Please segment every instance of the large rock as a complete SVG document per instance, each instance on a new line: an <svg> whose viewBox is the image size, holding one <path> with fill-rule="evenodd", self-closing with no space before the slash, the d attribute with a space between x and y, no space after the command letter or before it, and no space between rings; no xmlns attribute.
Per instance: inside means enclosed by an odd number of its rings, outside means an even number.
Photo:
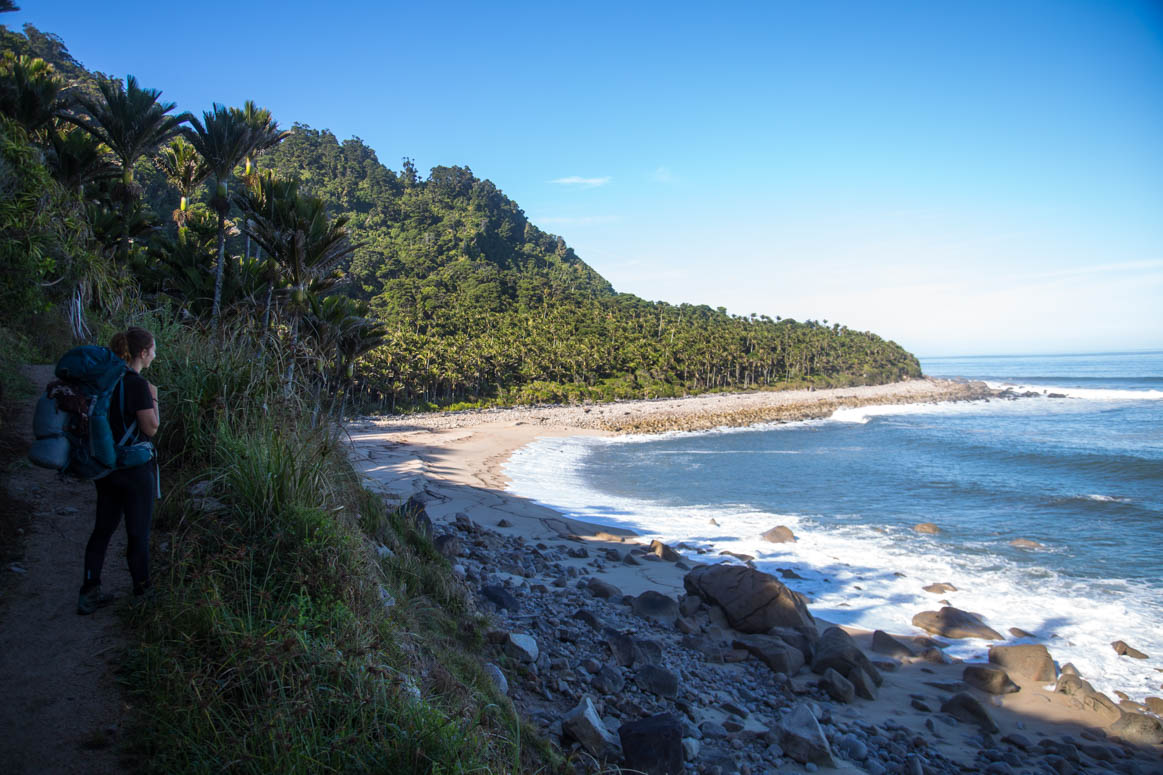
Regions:
<svg viewBox="0 0 1163 775"><path fill-rule="evenodd" d="M608 666L603 666L591 680L591 684L594 689L604 694L617 694L624 688L625 682L620 672Z"/></svg>
<svg viewBox="0 0 1163 775"><path fill-rule="evenodd" d="M829 743L813 714L806 704L799 704L778 724L779 744L785 755L801 763L812 763L818 766L835 767L836 765Z"/></svg>
<svg viewBox="0 0 1163 775"><path fill-rule="evenodd" d="M982 665L967 665L963 672L963 681L968 685L990 694L997 695L1017 692L1021 689L1010 678L1004 669Z"/></svg>
<svg viewBox="0 0 1163 775"><path fill-rule="evenodd" d="M634 676L635 683L644 691L662 697L672 698L676 696L678 691L678 678L676 674L655 664L646 664L637 669Z"/></svg>
<svg viewBox="0 0 1163 775"><path fill-rule="evenodd" d="M499 609L506 609L512 612L518 612L521 606L519 600L501 585L487 585L482 587L481 592L483 597L494 604Z"/></svg>
<svg viewBox="0 0 1163 775"><path fill-rule="evenodd" d="M1010 674L1045 683L1053 682L1058 675L1052 657L1044 645L1036 644L1024 644L1007 646L992 646L989 650L989 662L1001 666Z"/></svg>
<svg viewBox="0 0 1163 775"><path fill-rule="evenodd" d="M648 551L666 561L671 562L677 562L682 559L681 555L669 546L655 539L649 546Z"/></svg>
<svg viewBox="0 0 1163 775"><path fill-rule="evenodd" d="M669 624L674 621L678 614L678 603L672 598L662 593L652 590L647 590L640 595L632 599L631 608L634 613L640 616Z"/></svg>
<svg viewBox="0 0 1163 775"><path fill-rule="evenodd" d="M505 644L505 653L511 657L523 663L535 663L540 655L538 644L535 638L526 634L510 633Z"/></svg>
<svg viewBox="0 0 1163 775"><path fill-rule="evenodd" d="M500 693L508 695L508 683L504 674L496 664L490 662L485 664L483 669L486 675Z"/></svg>
<svg viewBox="0 0 1163 775"><path fill-rule="evenodd" d="M941 532L940 528L936 524L929 522L924 523L919 523L913 526L913 531L923 534L935 535Z"/></svg>
<svg viewBox="0 0 1163 775"><path fill-rule="evenodd" d="M991 734L997 733L999 729L996 723L978 700L967 693L961 692L952 696L941 705L941 711L948 714L961 721L977 725L982 730Z"/></svg>
<svg viewBox="0 0 1163 775"><path fill-rule="evenodd" d="M745 650L754 656L770 668L773 672L782 673L790 677L795 675L805 665L805 657L799 649L789 644L780 638L768 635L757 635L753 634L740 636L732 641L732 647Z"/></svg>
<svg viewBox="0 0 1163 775"><path fill-rule="evenodd" d="M623 593L618 587L595 577L590 577L585 584L589 592L596 597L616 601L621 600Z"/></svg>
<svg viewBox="0 0 1163 775"><path fill-rule="evenodd" d="M1063 671L1057 680L1055 688L1055 692L1070 696L1085 696L1094 692L1093 686L1075 673Z"/></svg>
<svg viewBox="0 0 1163 775"><path fill-rule="evenodd" d="M746 633L763 633L778 625L815 631L815 624L806 606L786 586L770 575L747 567L722 565L696 567L684 577L684 585L688 593L698 595L706 602L720 606L734 629Z"/></svg>
<svg viewBox="0 0 1163 775"><path fill-rule="evenodd" d="M1120 639L1111 644L1115 651L1120 656L1126 656L1137 659L1149 659L1148 655L1130 646Z"/></svg>
<svg viewBox="0 0 1163 775"><path fill-rule="evenodd" d="M795 542L797 539L791 529L783 525L779 525L768 530L761 534L761 538L768 542L775 543L786 543Z"/></svg>
<svg viewBox="0 0 1163 775"><path fill-rule="evenodd" d="M935 594L944 594L948 592L958 591L954 584L946 582L938 582L922 587L923 591L929 592Z"/></svg>
<svg viewBox="0 0 1163 775"><path fill-rule="evenodd" d="M618 665L628 667L633 665L637 656L633 638L627 633L620 632L611 628L605 628L603 634L605 641L609 647L614 658Z"/></svg>
<svg viewBox="0 0 1163 775"><path fill-rule="evenodd" d="M858 666L854 665L849 671L846 676L853 686L856 695L866 700L875 701L878 695L877 683L865 670Z"/></svg>
<svg viewBox="0 0 1163 775"><path fill-rule="evenodd" d="M946 606L937 611L925 611L914 616L912 620L913 625L933 634L949 638L980 638L988 640L1003 640L1003 636L985 624L979 616L950 606Z"/></svg>
<svg viewBox="0 0 1163 775"><path fill-rule="evenodd" d="M912 648L882 630L876 630L873 634L871 646L872 651L900 659L914 656L915 652Z"/></svg>
<svg viewBox="0 0 1163 775"><path fill-rule="evenodd" d="M589 697L584 697L578 705L561 718L563 733L581 744L584 749L599 760L610 759L617 760L621 758L621 746L619 738L606 728Z"/></svg>
<svg viewBox="0 0 1163 775"><path fill-rule="evenodd" d="M624 768L650 775L683 775L685 768L685 758L682 737L682 725L678 718L668 713L622 724L618 731L624 756Z"/></svg>
<svg viewBox="0 0 1163 775"><path fill-rule="evenodd" d="M855 698L855 690L853 684L834 669L830 668L824 672L820 685L833 700L847 704L852 703Z"/></svg>
<svg viewBox="0 0 1163 775"><path fill-rule="evenodd" d="M1157 718L1143 714L1142 713L1123 713L1123 717L1110 726L1110 731L1127 741L1139 744L1154 745L1163 744L1163 723Z"/></svg>
<svg viewBox="0 0 1163 775"><path fill-rule="evenodd" d="M821 675L829 668L835 669L842 675L846 676L855 668L861 668L877 686L881 685L883 679L879 671L844 630L838 627L831 627L822 634L815 645L815 654L811 664L812 671Z"/></svg>

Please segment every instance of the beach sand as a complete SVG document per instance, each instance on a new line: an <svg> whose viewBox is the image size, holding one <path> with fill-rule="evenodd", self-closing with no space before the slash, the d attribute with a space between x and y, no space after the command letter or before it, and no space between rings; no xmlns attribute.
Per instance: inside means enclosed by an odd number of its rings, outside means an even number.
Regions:
<svg viewBox="0 0 1163 775"><path fill-rule="evenodd" d="M586 546L590 558L612 549L623 551L636 540L631 532L570 519L552 510L506 492L503 466L513 452L536 439L557 436L700 429L822 417L843 406L978 399L989 393L984 384L922 379L889 385L828 390L718 394L671 400L638 401L592 406L518 408L384 418L361 418L347 423L354 463L371 488L397 503L418 496L439 533L464 515L485 529L553 551ZM950 760L972 765L981 750L981 739L968 724L954 729L932 722L935 715L916 706L936 710L962 680L963 665L916 661L898 665L870 651L871 633L849 630L869 656L888 667L878 698L830 707L832 719L904 730L921 737ZM1001 728L998 738L1014 732L1036 742L1042 738L1061 740L1064 735L1086 746L1103 740L1112 718L1087 709L1080 699L1012 675L1022 691L998 696L975 693ZM596 575L631 596L653 589L680 600L684 595L683 579L688 571L673 562L613 563L598 566L586 558L564 559L558 570L573 565L578 577ZM790 681L797 691L808 692L820 677L805 669ZM507 579L517 589L536 581L503 572L491 575L494 581ZM683 562L691 567L700 561L692 555ZM1150 755L1159 757L1158 745Z"/></svg>

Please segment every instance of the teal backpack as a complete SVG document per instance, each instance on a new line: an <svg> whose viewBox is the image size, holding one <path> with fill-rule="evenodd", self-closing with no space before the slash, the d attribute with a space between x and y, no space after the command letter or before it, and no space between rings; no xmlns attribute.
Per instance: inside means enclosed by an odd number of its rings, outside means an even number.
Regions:
<svg viewBox="0 0 1163 775"><path fill-rule="evenodd" d="M129 443L137 431L136 418L131 422L121 440L115 443L108 415L114 392L120 396L120 407L124 418L124 390L117 390L129 367L108 348L82 345L69 351L56 363L55 374L58 380L49 385L35 408L33 427L35 438L27 456L35 464L81 479L100 479L115 469L134 467L148 462L156 456L151 442Z"/></svg>

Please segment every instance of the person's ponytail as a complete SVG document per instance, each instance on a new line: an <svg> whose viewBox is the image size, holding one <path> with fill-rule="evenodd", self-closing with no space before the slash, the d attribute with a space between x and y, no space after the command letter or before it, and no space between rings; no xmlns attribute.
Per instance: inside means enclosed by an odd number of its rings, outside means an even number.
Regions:
<svg viewBox="0 0 1163 775"><path fill-rule="evenodd" d="M154 344L154 338L151 333L141 327L131 327L126 331L115 334L110 342L109 347L118 357L128 363L143 352L149 350Z"/></svg>
<svg viewBox="0 0 1163 775"><path fill-rule="evenodd" d="M122 360L127 362L131 360L129 352L129 347L128 338L125 332L119 332L113 336L108 348Z"/></svg>

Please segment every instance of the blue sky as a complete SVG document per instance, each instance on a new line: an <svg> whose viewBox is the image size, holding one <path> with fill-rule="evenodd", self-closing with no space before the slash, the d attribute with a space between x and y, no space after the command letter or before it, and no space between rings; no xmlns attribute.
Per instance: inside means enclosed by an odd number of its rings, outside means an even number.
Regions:
<svg viewBox="0 0 1163 775"><path fill-rule="evenodd" d="M538 3L252 2L27 2L0 20L16 30L26 21L60 36L85 66L120 76L131 73L189 111L254 99L286 126L297 122L364 139L393 170L410 156L420 169L459 163L492 180L546 230L560 234L618 289L648 298L726 306L732 313L823 319L875 331L922 355L1084 351L1163 348L1163 3L1126 1L982 2Z"/></svg>

